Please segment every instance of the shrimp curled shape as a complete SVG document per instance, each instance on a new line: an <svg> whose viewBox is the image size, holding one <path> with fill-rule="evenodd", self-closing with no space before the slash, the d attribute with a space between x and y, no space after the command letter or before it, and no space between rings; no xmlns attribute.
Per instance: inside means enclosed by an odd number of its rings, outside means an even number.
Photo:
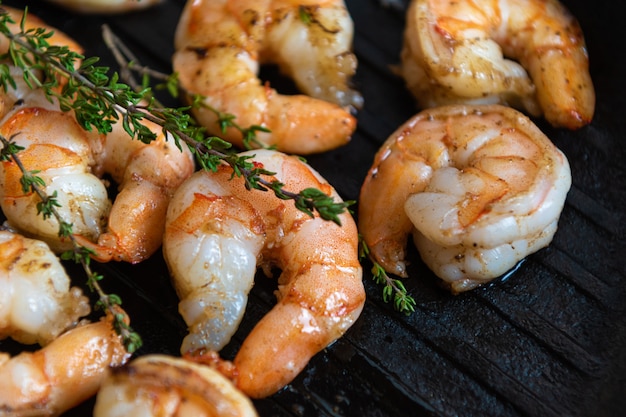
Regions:
<svg viewBox="0 0 626 417"><path fill-rule="evenodd" d="M591 122L595 106L595 92L589 72L588 56L582 31L577 21L565 7L556 0L495 0L457 1L413 0L409 7L401 57L401 73L422 108L451 104L506 104L527 112L531 116L543 115L552 126L577 129Z"/></svg>
<svg viewBox="0 0 626 417"><path fill-rule="evenodd" d="M93 417L125 417L130 416L181 417L185 416L204 417L254 417L258 415L250 399L237 389L233 383L214 368L185 359L158 354L150 354L136 359L121 367L111 369L98 392L93 413Z"/></svg>
<svg viewBox="0 0 626 417"><path fill-rule="evenodd" d="M111 323L111 318L107 316L98 322L81 325L64 333L45 347L35 352L23 352L11 358L8 354L0 353L0 414L17 417L25 416L44 416L51 417L58 416L95 395L105 377L109 367L120 366L126 362L130 356L125 350Z"/></svg>
<svg viewBox="0 0 626 417"><path fill-rule="evenodd" d="M188 0L179 21L175 36L176 51L173 57L173 68L178 73L181 85L191 94L202 96L205 104L223 113L234 115L239 127L262 126L271 132L256 131L256 138L266 146L272 145L285 153L306 154L322 152L347 144L356 126L356 119L350 114L350 108L361 108L363 98L348 85L357 65L356 57L351 51L353 23L343 0L312 1L202 0ZM258 78L259 65L266 63L278 64L281 70L292 79L304 94L294 95L282 95ZM194 107L192 111L201 124L212 133L243 148L245 139L237 129L229 127L223 132L216 114L205 107ZM259 144L249 143L254 148Z"/></svg>
<svg viewBox="0 0 626 417"><path fill-rule="evenodd" d="M272 193L256 190L246 191L242 177L233 177L231 168L223 165L215 172L198 171L177 190L168 209L163 249L180 301L179 310L190 330L181 347L183 353L205 349L217 352L227 344L241 321L258 264L267 274L275 266L283 271L278 279L277 304L260 321L246 338L233 361L238 373L236 385L245 393L255 399L272 394L290 382L306 365L312 356L343 335L359 316L365 299L361 268L357 253L358 237L355 223L349 213L340 214L341 225L301 212L292 202L279 199ZM313 187L340 201L338 194L319 174L299 159L276 151L260 150L241 153L275 174L267 179L283 182L286 190L300 190Z"/></svg>
<svg viewBox="0 0 626 417"><path fill-rule="evenodd" d="M46 345L66 330L75 327L81 318L89 314L90 310L88 299L79 287L71 287L70 280L58 258L43 241L29 239L8 231L0 231L0 340L9 337L23 344L35 344Z"/></svg>
<svg viewBox="0 0 626 417"><path fill-rule="evenodd" d="M48 196L55 195L59 206L57 210L66 223L72 223L72 231L81 243L95 251L94 258L100 261L124 261L136 263L146 259L161 246L166 209L173 190L194 171L193 158L188 148L179 149L171 138L165 136L157 125L143 121L158 137L149 144L132 139L125 131L121 123L114 123L112 133L104 135L85 131L80 127L72 114L60 111L57 103L39 107L46 100L40 90L30 91L22 97L19 89L5 93L5 101L11 98L14 105L0 121L0 134L24 148L17 154L27 171L35 171L45 184L44 191ZM21 182L22 172L14 160L0 162L0 205L11 226L26 235L44 240L56 252L71 248L71 241L59 239L59 225L56 217L45 218L39 214L40 197L33 191L24 192ZM117 194L112 204L103 178L106 174L118 184Z"/></svg>
<svg viewBox="0 0 626 417"><path fill-rule="evenodd" d="M565 156L526 116L511 108L498 105L473 106L456 105L422 111L396 130L380 148L362 186L359 205L359 229L375 260L388 272L406 277L405 253L408 236L412 233L416 245L425 264L456 293L471 289L507 272L520 260L551 243L571 182L570 166Z"/></svg>

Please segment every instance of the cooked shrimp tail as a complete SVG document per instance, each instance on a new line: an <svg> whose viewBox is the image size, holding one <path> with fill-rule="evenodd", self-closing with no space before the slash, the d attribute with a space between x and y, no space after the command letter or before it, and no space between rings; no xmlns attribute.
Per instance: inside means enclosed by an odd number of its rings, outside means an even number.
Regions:
<svg viewBox="0 0 626 417"><path fill-rule="evenodd" d="M40 350L33 352L23 352L11 358L6 354L0 354L0 414L19 417L36 415L45 416L58 416L96 394L110 366L121 366L129 357L111 323L111 318L107 317L98 322L79 326L68 331Z"/></svg>
<svg viewBox="0 0 626 417"><path fill-rule="evenodd" d="M174 191L193 171L195 167L192 155L187 147L178 148L170 134L166 136L156 124L144 120L143 123L152 130L157 138L148 144L131 138L120 123L114 124L112 132L106 135L97 146L102 151L96 156L97 164L93 169L97 176L110 175L119 187L110 211L106 228L97 238L97 245L78 236L80 243L95 251L94 258L100 261L124 261L134 263L141 262L156 252L161 245L167 207Z"/></svg>

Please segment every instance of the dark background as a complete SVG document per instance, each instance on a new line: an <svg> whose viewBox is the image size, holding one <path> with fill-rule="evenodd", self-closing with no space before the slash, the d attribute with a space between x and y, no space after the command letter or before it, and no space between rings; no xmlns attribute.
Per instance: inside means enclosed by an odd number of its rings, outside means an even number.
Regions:
<svg viewBox="0 0 626 417"><path fill-rule="evenodd" d="M316 356L294 382L274 396L254 402L261 416L621 416L626 405L626 327L624 295L626 289L625 236L626 176L624 142L626 135L623 26L626 17L618 3L571 0L564 2L579 20L586 37L597 98L596 113L592 124L575 132L551 128L540 118L536 123L570 159L573 182L553 244L523 261L512 274L485 287L455 297L438 287L435 276L424 267L414 249L410 249L411 264L405 284L417 302L416 313L406 317L382 301L381 288L373 283L366 263L364 279L368 297L362 316L343 338ZM354 82L365 98L365 106L358 114L358 129L349 145L325 154L308 157L308 161L328 179L345 199L357 199L360 186L380 144L402 123L419 110L392 68L399 59L406 1L392 7L375 0L346 1L356 25L355 51L360 62ZM184 1L170 0L150 10L119 16L79 16L40 1L4 1L19 6L27 4L32 12L77 39L86 49L86 56L100 56L103 64L118 68L101 39L101 25L106 22L144 64L169 73L174 30ZM177 311L177 301L160 255L140 265L108 264L97 267L106 277L103 285L108 292L119 293L145 343L139 354L159 352L177 355L185 329ZM231 359L245 335L273 303L274 282L259 275L243 323L233 342L221 354ZM276 83L286 93L294 89L272 69L265 69L262 76ZM89 401L66 416L89 416L93 401ZM14 351L20 347L3 340L0 350ZM77 284L82 283L81 272L68 265Z"/></svg>

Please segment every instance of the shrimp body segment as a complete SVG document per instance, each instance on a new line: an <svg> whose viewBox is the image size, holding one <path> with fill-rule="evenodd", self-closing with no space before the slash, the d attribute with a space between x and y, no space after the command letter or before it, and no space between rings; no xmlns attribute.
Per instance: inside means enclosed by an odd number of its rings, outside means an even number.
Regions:
<svg viewBox="0 0 626 417"><path fill-rule="evenodd" d="M59 205L58 211L63 218L70 220L73 225L73 232L95 240L104 230L110 205L106 188L100 179L91 172L90 166L96 165L88 136L78 125L71 115L58 111L35 107L25 107L16 110L3 119L0 125L0 133L6 138L11 138L15 144L24 148L18 155L25 168L30 171L35 171L44 182L43 191L48 195L56 194ZM17 164L12 160L0 162L0 203L10 225L26 235L43 240L55 251L69 249L69 242L61 243L58 236L59 226L55 216L45 219L38 212L39 196L33 191L24 192L21 182L22 172Z"/></svg>
<svg viewBox="0 0 626 417"><path fill-rule="evenodd" d="M525 111L532 116L543 115L553 126L577 129L591 122L595 106L595 92L589 72L588 56L582 31L577 21L565 7L556 0L497 0L459 1L413 0L409 7L401 57L401 73L422 108L451 104L506 104Z"/></svg>
<svg viewBox="0 0 626 417"><path fill-rule="evenodd" d="M104 378L109 367L123 365L129 357L113 327L110 318L107 317L98 322L81 325L64 333L45 347L35 352L23 352L11 358L6 354L0 353L0 415L5 415L19 417L24 416L58 416L96 394Z"/></svg>
<svg viewBox="0 0 626 417"><path fill-rule="evenodd" d="M351 50L353 22L342 0L310 1L299 2L281 1L188 0L181 16L176 32L173 65L185 90L192 94L203 96L204 103L223 113L235 115L239 127L262 126L271 132L257 132L257 139L265 145L274 145L278 150L289 153L305 154L321 152L341 146L347 143L356 126L356 119L350 114L350 108L359 108L363 102L361 96L349 87L349 80L356 70L357 61ZM304 95L282 95L258 78L259 66L265 63L278 64L284 73L293 79ZM229 127L223 132L213 111L200 107L192 110L197 119L211 132L243 148L245 140L237 129ZM255 148L259 144L249 143Z"/></svg>
<svg viewBox="0 0 626 417"><path fill-rule="evenodd" d="M82 55L83 50L82 46L68 35L59 30L48 25L40 18L30 13L28 13L24 22L24 31L40 28L42 28L49 32L52 31L53 33L47 40L50 45L61 46L66 46L71 50ZM10 6L2 5L0 9L0 13L8 15L15 23L7 23L7 26L12 33L17 33L21 30L20 25L23 17L24 11ZM3 35L0 39L0 53L6 53L9 48L9 38Z"/></svg>
<svg viewBox="0 0 626 417"><path fill-rule="evenodd" d="M89 300L78 287L71 287L70 280L57 257L44 242L25 238L20 235L5 231L0 231L0 340L9 337L21 343L46 345L67 329L75 327L80 319L90 313Z"/></svg>
<svg viewBox="0 0 626 417"><path fill-rule="evenodd" d="M125 417L129 416L156 417L183 417L187 416L202 417L254 417L258 415L250 399L237 389L233 383L219 372L211 367L184 359L158 354L150 354L136 359L121 367L111 369L98 392L93 414L94 417Z"/></svg>
<svg viewBox="0 0 626 417"><path fill-rule="evenodd" d="M218 351L230 340L241 320L257 266L261 266L267 275L274 266L282 271L278 280L277 303L247 336L234 360L238 375L237 386L250 396L258 398L272 394L290 382L306 365L311 357L344 334L360 315L365 297L357 251L358 237L354 221L348 213L340 214L341 226L316 216L312 217L295 208L293 202L280 200L271 192L245 190L243 180L239 176L231 179L232 169L223 165L214 173L198 171L178 189L169 207L163 249L180 300L179 309L191 332L184 340L181 351L185 353L204 349ZM301 190L314 187L340 201L336 191L316 172L300 160L275 151L259 150L240 154L252 156L254 161L276 175L268 180L275 179L284 183L286 190Z"/></svg>
<svg viewBox="0 0 626 417"><path fill-rule="evenodd" d="M156 138L148 144L131 138L123 128L121 122L114 124L111 133L100 137L95 147L101 151L96 156L96 164L93 168L93 172L100 177L106 174L110 175L117 185L117 192L109 213L105 231L98 236L96 245L82 239L82 243L96 252L96 259L103 261L115 260L136 263L145 260L160 248L164 229L167 207L174 191L195 169L193 155L183 143L179 149L170 133L165 134L158 125L144 119L143 124L151 129Z"/></svg>
<svg viewBox="0 0 626 417"><path fill-rule="evenodd" d="M387 139L378 152L361 189L359 209L359 229L374 258L387 272L406 277L405 251L408 238L411 234L423 260L435 274L444 280L454 293L469 290L507 272L520 260L551 242L572 181L567 157L525 116L512 108L499 105L471 106L455 105L422 111L409 120Z"/></svg>

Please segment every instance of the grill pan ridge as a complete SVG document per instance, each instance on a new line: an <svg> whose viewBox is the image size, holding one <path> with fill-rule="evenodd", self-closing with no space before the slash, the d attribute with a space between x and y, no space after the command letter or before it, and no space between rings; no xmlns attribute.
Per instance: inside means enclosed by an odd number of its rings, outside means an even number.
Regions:
<svg viewBox="0 0 626 417"><path fill-rule="evenodd" d="M626 148L621 142L626 135L626 91L624 33L625 12L610 3L568 0L563 2L578 19L585 34L597 98L595 118L590 125L574 132L552 128L540 119L534 121L568 157L572 169L573 183L553 243L519 264L510 274L487 286L455 296L442 290L413 247L409 249L409 278L404 283L417 302L415 314L404 316L382 301L382 289L372 281L368 263L364 263L364 281L368 297L362 316L345 336L316 356L292 384L270 398L254 401L261 416L526 416L619 417L626 404L626 265L625 259L626 217ZM365 106L358 114L358 129L350 143L342 148L306 159L334 185L343 198L357 200L360 186L379 146L401 124L420 110L393 70L399 59L407 0L346 0L355 23L354 49L360 63L353 83L364 95ZM99 56L102 64L118 69L101 38L101 25L107 23L144 64L167 73L171 70L170 58L173 52L173 35L184 0L167 0L152 9L120 16L83 16L62 10L43 1L3 1L18 8L27 3L30 11L76 39L85 47L87 56ZM163 259L159 255L139 265L107 264L96 266L105 275L104 290L120 295L146 345L137 354L158 352L176 355L186 329L177 312L177 303ZM242 326L221 354L231 359L249 330L274 305L274 281L258 276ZM286 92L294 88L269 68L262 74ZM93 399L65 414L69 417L91 415ZM0 351L16 352L23 348L8 340L0 341ZM79 283L82 273L70 264L68 269Z"/></svg>

